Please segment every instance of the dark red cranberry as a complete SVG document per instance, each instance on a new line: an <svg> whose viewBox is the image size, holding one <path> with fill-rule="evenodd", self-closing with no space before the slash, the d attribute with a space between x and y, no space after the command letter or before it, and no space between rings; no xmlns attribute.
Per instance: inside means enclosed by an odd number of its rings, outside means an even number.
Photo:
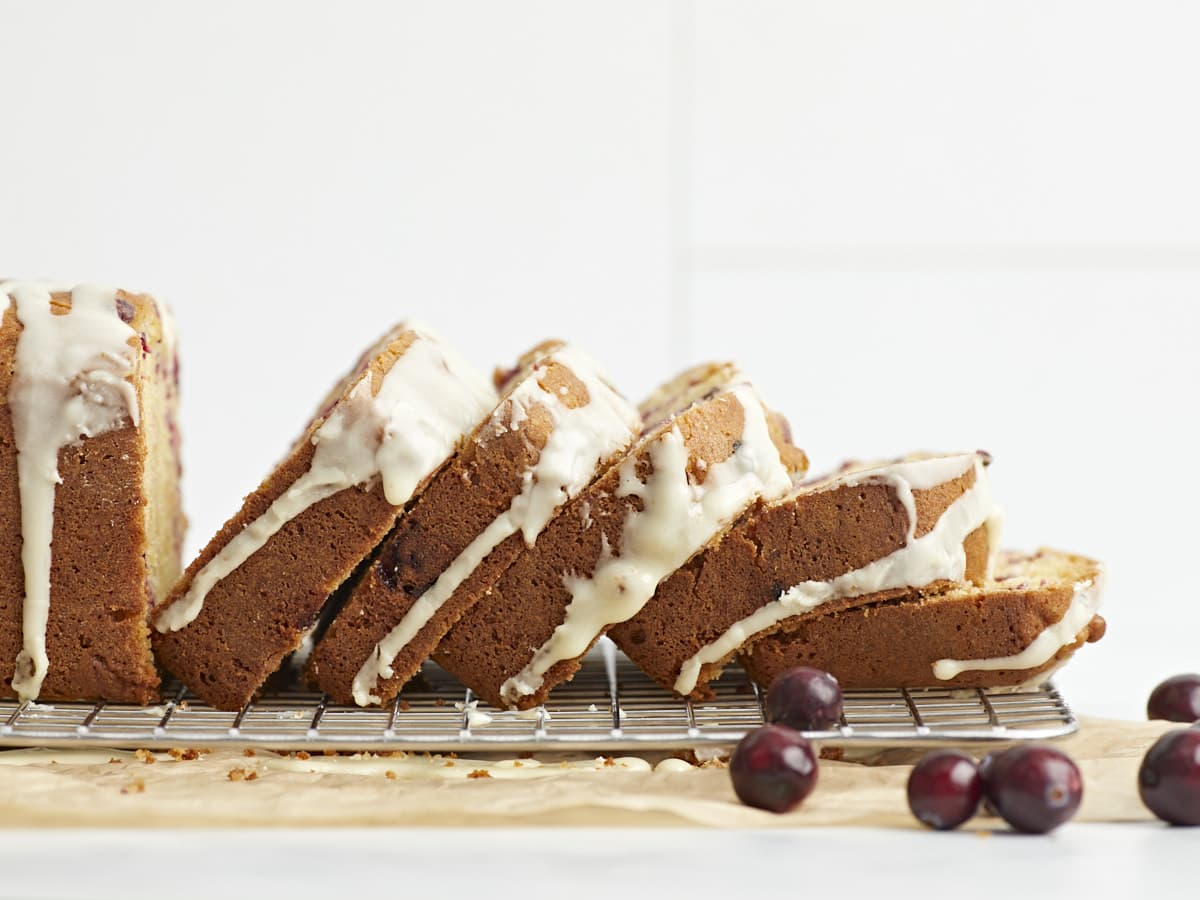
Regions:
<svg viewBox="0 0 1200 900"><path fill-rule="evenodd" d="M1177 825L1200 825L1200 728L1173 730L1160 737L1147 753L1141 765L1138 778L1140 795L1146 806L1159 818Z"/></svg>
<svg viewBox="0 0 1200 900"><path fill-rule="evenodd" d="M984 815L995 817L1000 816L987 794L986 786L990 772L995 763L996 759L1002 751L994 751L984 756L979 762L978 768L983 788L983 795L981 805L981 809Z"/></svg>
<svg viewBox="0 0 1200 900"><path fill-rule="evenodd" d="M770 686L766 696L766 717L768 722L782 725L802 731L821 731L836 727L841 719L843 708L842 692L836 679L828 673L814 668L798 667L787 670L777 677Z"/></svg>
<svg viewBox="0 0 1200 900"><path fill-rule="evenodd" d="M1013 747L998 753L985 770L984 791L998 814L1011 826L1020 831L1039 834L1049 832L1071 819L1079 808L1083 791L1082 777L1077 765L1065 754L1050 746L1034 744Z"/></svg>
<svg viewBox="0 0 1200 900"><path fill-rule="evenodd" d="M134 306L127 300L121 297L116 297L116 308L120 319L127 324L132 322L135 312Z"/></svg>
<svg viewBox="0 0 1200 900"><path fill-rule="evenodd" d="M818 772L817 758L810 744L794 730L782 726L767 725L749 732L736 746L729 765L733 788L741 801L747 805L778 813L787 812L800 804L814 788Z"/></svg>
<svg viewBox="0 0 1200 900"><path fill-rule="evenodd" d="M948 830L956 828L972 817L978 809L982 795L982 782L977 764L970 756L956 750L941 750L926 755L914 768L907 783L907 796L911 812L925 825L938 830Z"/></svg>
<svg viewBox="0 0 1200 900"><path fill-rule="evenodd" d="M1158 685L1151 694L1147 706L1148 718L1175 722L1190 723L1200 721L1200 674L1184 674L1169 678Z"/></svg>

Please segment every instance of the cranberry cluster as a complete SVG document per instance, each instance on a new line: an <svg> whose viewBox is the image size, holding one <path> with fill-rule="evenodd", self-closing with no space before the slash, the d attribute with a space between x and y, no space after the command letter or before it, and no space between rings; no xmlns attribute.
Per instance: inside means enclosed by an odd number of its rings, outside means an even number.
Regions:
<svg viewBox="0 0 1200 900"><path fill-rule="evenodd" d="M798 667L783 673L772 684L766 696L765 707L768 724L749 733L739 742L730 760L730 772L734 791L743 803L758 808L781 813L796 808L815 788L818 771L817 757L811 745L801 732L823 731L835 727L842 718L842 694L837 681L829 674L812 668Z"/></svg>
<svg viewBox="0 0 1200 900"><path fill-rule="evenodd" d="M1053 747L1033 744L1016 746L987 755L979 765L965 753L949 750L930 753L916 766L910 776L907 791L910 808L918 819L930 827L941 830L956 828L975 815L982 802L1015 829L1027 833L1047 833L1073 817L1082 800L1083 786L1080 771L1070 757Z"/></svg>
<svg viewBox="0 0 1200 900"><path fill-rule="evenodd" d="M1170 678L1158 685L1150 696L1147 709L1149 718L1193 724L1191 728L1174 729L1160 737L1144 757L1138 774L1138 785L1142 801L1159 818L1174 825L1200 825L1200 674L1187 674Z"/></svg>
<svg viewBox="0 0 1200 900"><path fill-rule="evenodd" d="M1027 744L990 753L979 762L957 749L931 752L914 767L907 784L908 805L918 820L936 830L954 829L971 819L982 807L1020 832L1044 835L1070 820L1079 809L1084 791L1080 769L1064 752L1044 744ZM817 757L804 733L828 731L842 721L843 701L839 684L831 674L802 666L782 674L771 686L765 699L766 725L747 734L737 746L729 764L734 791L745 804L777 813L796 808L815 788L818 771ZM1139 770L1138 784L1142 801L1160 818L1175 825L1200 825L1200 674L1171 677L1153 690L1147 706L1149 718L1192 723L1192 727L1173 730L1163 735L1148 751Z"/></svg>

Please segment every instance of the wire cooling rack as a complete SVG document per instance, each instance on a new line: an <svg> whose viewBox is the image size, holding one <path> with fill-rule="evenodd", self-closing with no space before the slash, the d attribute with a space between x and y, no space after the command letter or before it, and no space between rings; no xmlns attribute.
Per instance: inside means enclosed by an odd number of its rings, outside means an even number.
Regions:
<svg viewBox="0 0 1200 900"><path fill-rule="evenodd" d="M555 689L548 706L523 713L483 708L456 679L430 663L389 707L365 709L328 704L322 694L295 689L269 694L237 712L220 712L191 697L181 685L168 686L162 705L147 707L101 703L20 703L0 699L0 746L151 748L230 746L285 750L430 751L675 750L730 745L763 721L762 694L739 667L731 666L714 686L714 700L682 701L661 689L607 643L589 657L574 680ZM810 738L841 746L939 744L1056 739L1078 730L1077 720L1056 689L1051 686L1026 691L946 690L859 690L846 692L843 719L837 728L808 734Z"/></svg>

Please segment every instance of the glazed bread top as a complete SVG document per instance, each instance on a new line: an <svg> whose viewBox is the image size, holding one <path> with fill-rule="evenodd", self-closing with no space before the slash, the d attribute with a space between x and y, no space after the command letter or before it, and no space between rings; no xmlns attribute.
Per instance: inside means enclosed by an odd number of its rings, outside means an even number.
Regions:
<svg viewBox="0 0 1200 900"><path fill-rule="evenodd" d="M339 383L293 449L284 465L302 455L310 456L302 474L285 486L265 482L260 491L274 496L264 513L251 518L246 507L225 526L187 571L164 609L155 618L159 632L179 631L197 618L211 589L263 547L282 527L311 506L344 490L372 490L379 485L387 502L398 512L496 402L495 391L446 344L420 325L399 325L371 348L350 374Z"/></svg>
<svg viewBox="0 0 1200 900"><path fill-rule="evenodd" d="M177 367L174 336L168 314L150 297L96 285L73 286L46 282L2 282L0 292L5 308L5 354L10 369L5 404L15 450L23 590L22 613L23 646L17 658L12 687L23 700L39 696L51 662L46 648L53 598L73 606L83 585L52 580L52 572L65 572L72 543L89 537L72 534L72 542L51 549L59 491L61 454L87 441L112 433L128 434L119 465L114 465L113 478L128 479L119 485L97 484L97 490L122 488L121 503L135 507L138 522L124 533L91 537L124 548L136 561L137 571L124 573L137 588L120 604L131 603L142 612L132 634L116 627L111 635L85 637L91 643L114 641L123 647L112 652L137 658L110 662L112 671L128 665L138 694L153 680L145 631L145 614L177 576L184 524L179 501L179 445L176 421ZM100 594L127 587L110 584L93 587ZM53 690L61 696L70 686L60 684ZM120 516L115 508L110 517L114 524Z"/></svg>

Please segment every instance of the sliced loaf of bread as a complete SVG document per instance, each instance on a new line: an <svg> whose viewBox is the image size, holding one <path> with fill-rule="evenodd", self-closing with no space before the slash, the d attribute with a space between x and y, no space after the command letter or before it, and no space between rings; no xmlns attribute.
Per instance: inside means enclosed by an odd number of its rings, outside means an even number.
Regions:
<svg viewBox="0 0 1200 900"><path fill-rule="evenodd" d="M157 701L159 679L151 653L148 614L165 599L178 574L185 521L181 512L176 347L170 316L152 297L93 285L68 286L33 282L0 282L0 555L0 694L27 700L97 700L142 703Z"/></svg>
<svg viewBox="0 0 1200 900"><path fill-rule="evenodd" d="M188 568L155 618L155 648L160 662L205 701L223 710L241 708L313 629L329 597L386 535L403 511L497 402L494 389L447 345L423 327L399 325L375 344L326 398L317 415L279 466L263 481Z"/></svg>
<svg viewBox="0 0 1200 900"><path fill-rule="evenodd" d="M401 519L368 566L357 575L346 602L311 655L308 678L337 702L365 705L390 701L417 671L452 625L483 597L524 548L533 546L557 512L635 441L641 428L638 412L584 354L557 341L541 345L523 357L515 371L498 374L501 402Z"/></svg>
<svg viewBox="0 0 1200 900"><path fill-rule="evenodd" d="M997 516L985 475L986 455L967 453L848 468L834 476L802 484L780 499L758 501L727 533L660 584L653 598L634 616L608 632L620 648L665 689L699 698L709 695L707 685L745 645L783 628L813 611L865 604L914 591L942 591L966 582L980 584L985 580L993 538L988 526Z"/></svg>
<svg viewBox="0 0 1200 900"><path fill-rule="evenodd" d="M1098 615L1104 579L1103 567L1094 560L1046 548L1032 554L1001 552L997 559L993 577L981 586L965 586L938 594L911 593L867 606L801 617L784 630L756 642L741 658L749 675L764 687L789 668L802 664L832 672L845 688L908 687L992 688L1034 686L1045 682L1082 644L1099 640L1106 630L1103 618Z"/></svg>
<svg viewBox="0 0 1200 900"><path fill-rule="evenodd" d="M434 658L488 702L501 707L529 708L541 704L552 688L575 674L586 651L614 624L635 616L654 593L657 585L722 532L756 499L780 497L792 487L791 474L807 466L803 453L787 443L784 423L765 408L753 387L733 367L717 365L692 368L658 390L642 408L645 430L638 442L552 520L533 548L522 554L487 594L452 628L434 653Z"/></svg>

